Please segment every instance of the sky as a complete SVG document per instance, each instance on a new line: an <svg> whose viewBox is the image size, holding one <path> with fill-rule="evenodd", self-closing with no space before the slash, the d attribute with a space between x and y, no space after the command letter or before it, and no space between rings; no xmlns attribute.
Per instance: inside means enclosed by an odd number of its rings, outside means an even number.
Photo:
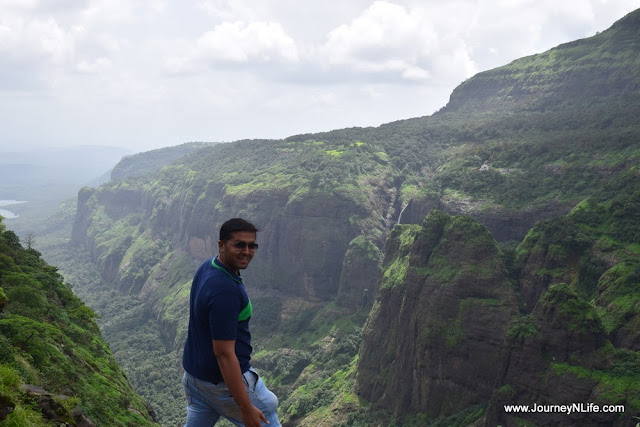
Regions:
<svg viewBox="0 0 640 427"><path fill-rule="evenodd" d="M429 115L446 105L453 88L476 73L503 65L520 57L542 52L563 43L595 35L640 6L640 0L325 0L321 1L281 0L0 0L0 150L91 145L116 146L137 152L195 141L225 142L248 138L277 138L356 126L376 126L397 120Z"/></svg>

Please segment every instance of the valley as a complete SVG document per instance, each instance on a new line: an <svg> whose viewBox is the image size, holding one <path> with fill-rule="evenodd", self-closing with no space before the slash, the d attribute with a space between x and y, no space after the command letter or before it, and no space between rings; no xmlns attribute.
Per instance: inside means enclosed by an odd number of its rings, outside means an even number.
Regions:
<svg viewBox="0 0 640 427"><path fill-rule="evenodd" d="M631 425L640 415L640 91L640 11L634 11L597 36L571 42L472 77L453 90L449 103L435 114L367 128L352 128L273 139L256 139L222 143L192 143L125 157L102 185L82 187L73 201L67 201L36 231L37 247L49 264L56 265L77 294L99 315L97 322L114 356L139 394L150 403L161 425L176 425L185 419L180 360L187 327L190 280L199 263L216 254L217 228L228 218L242 216L258 225L260 250L243 276L253 303L254 365L279 397L282 425L372 426L587 425ZM507 413L504 406L579 402L624 406L624 413Z"/></svg>

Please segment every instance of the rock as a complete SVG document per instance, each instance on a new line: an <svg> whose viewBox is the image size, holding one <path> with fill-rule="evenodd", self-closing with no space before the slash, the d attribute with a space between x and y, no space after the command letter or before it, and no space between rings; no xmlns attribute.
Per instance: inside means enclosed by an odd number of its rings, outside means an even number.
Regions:
<svg viewBox="0 0 640 427"><path fill-rule="evenodd" d="M0 393L0 422L4 420L8 415L12 413L16 406L12 399L4 394Z"/></svg>
<svg viewBox="0 0 640 427"><path fill-rule="evenodd" d="M75 425L79 427L95 427L95 424L87 418L81 408L76 407L69 412L60 402L69 398L64 395L54 395L39 386L30 384L25 384L22 388L25 394L31 398L40 408L44 418L48 420L52 420L59 423Z"/></svg>
<svg viewBox="0 0 640 427"><path fill-rule="evenodd" d="M80 407L76 407L71 411L71 415L73 419L77 426L78 427L95 427L96 425L88 419Z"/></svg>
<svg viewBox="0 0 640 427"><path fill-rule="evenodd" d="M376 245L362 236L359 236L351 241L345 255L340 279L340 283L336 300L339 305L354 309L371 307L373 301L373 297L377 291L376 284L378 279L381 254Z"/></svg>
<svg viewBox="0 0 640 427"><path fill-rule="evenodd" d="M510 349L505 358L499 385L492 397L487 412L487 426L500 425L514 425L520 418L537 425L625 425L616 413L575 412L570 414L560 412L520 413L506 413L503 405L542 405L596 402L601 405L605 404L594 396L595 381L588 377L583 377L562 371L560 367L580 360L597 360L597 352L606 342L606 335L596 316L594 308L580 297L565 284L551 285L530 314L536 331L528 336L511 336Z"/></svg>
<svg viewBox="0 0 640 427"><path fill-rule="evenodd" d="M405 279L390 286L383 280L380 292L364 331L357 375L358 393L377 407L382 407L398 416L411 413L426 413L429 419L453 414L466 408L489 400L505 349L504 336L511 317L516 310L514 293L507 280L496 243L485 227L468 217L453 217L439 211L432 211L417 232L409 250ZM393 268L399 272L402 266L388 263L389 248L402 246L389 242L382 275L390 279Z"/></svg>

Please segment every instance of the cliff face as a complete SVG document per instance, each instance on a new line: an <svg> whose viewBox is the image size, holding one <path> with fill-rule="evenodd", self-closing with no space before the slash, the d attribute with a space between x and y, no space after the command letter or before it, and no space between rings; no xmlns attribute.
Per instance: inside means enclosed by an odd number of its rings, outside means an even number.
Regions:
<svg viewBox="0 0 640 427"><path fill-rule="evenodd" d="M357 225L343 220L349 217L365 217L369 212L352 200L329 193L310 191L295 195L290 191L251 192L247 195L230 194L217 185L205 185L204 194L195 195L193 187L185 186L174 189L172 194L159 198L156 189L142 188L127 189L117 185L96 190L83 190L79 198L78 212L73 233L73 242L86 245L102 272L103 279L116 284L126 292L141 293L153 269L161 268L163 258L176 250L192 257L195 263L217 254L218 229L221 223L231 217L243 215L252 220L260 229L259 237L260 249L252 264L252 269L246 273L247 280L259 288L286 293L291 296L317 297L326 300L335 298L339 286L344 256L351 241L362 232ZM377 260L373 260L374 277L377 273ZM197 200L190 204L189 197Z"/></svg>
<svg viewBox="0 0 640 427"><path fill-rule="evenodd" d="M517 310L513 287L508 282L496 243L485 228L468 217L452 217L438 211L432 211L419 229L415 231L413 243L409 231L395 231L389 244L403 249L407 255L388 249L384 265L385 273L378 299L363 333L357 381L361 396L397 414L424 412L431 418L458 412L472 405L486 402L491 395L504 353L504 338L510 319ZM392 240L406 239L402 246Z"/></svg>
<svg viewBox="0 0 640 427"><path fill-rule="evenodd" d="M350 242L349 246L345 254L344 259L337 297L337 301L340 305L354 309L361 308L368 308L372 305L375 295L378 280L380 259L382 255L377 246L371 241L366 239L362 236L358 236Z"/></svg>
<svg viewBox="0 0 640 427"><path fill-rule="evenodd" d="M575 203L569 202L561 203L554 199L546 201L542 204L528 206L523 209L508 209L497 207L490 209L477 209L470 198L456 198L448 196L438 197L431 195L420 197L415 197L411 199L400 217L400 224L420 224L426 215L433 209L439 209L453 215L470 215L487 228L498 242L522 240L529 230L536 222L566 214L570 211Z"/></svg>
<svg viewBox="0 0 640 427"><path fill-rule="evenodd" d="M401 228L393 232L386 248L379 294L364 330L357 375L358 393L375 407L394 413L398 419L441 420L451 424L520 425L630 425L640 412L640 360L638 356L639 297L637 284L640 273L636 241L640 238L638 192L637 155L621 156L611 166L599 152L622 144L637 153L637 124L638 64L640 11L636 11L595 37L573 42L480 74L456 88L447 107L432 117L443 122L463 113L483 129L460 126L459 135L468 150L459 149L450 161L424 171L445 188L437 197L422 191L407 204L400 222L415 223L433 207L449 213L470 215L487 227L498 241L522 241L514 251L505 245L505 254L485 249L472 253L473 243L460 248L447 244L433 213L405 244L400 244ZM464 263L473 263L480 272L487 259L507 267L495 269L485 288L498 292L496 286L509 282L500 296L485 297L493 300L469 321L462 307L474 293L473 282L449 271L464 271ZM564 405L573 403L625 406L624 412L508 413L504 405ZM518 132L530 126L535 129L537 145L519 144ZM467 224L467 235L454 240L464 243L477 232ZM467 352L478 337L490 345ZM585 185L593 185L589 198L577 196ZM555 197L548 191L551 182L559 183ZM528 206L519 205L520 195L530 197ZM520 148L520 153L500 151L507 146ZM571 160L560 152L572 146ZM511 200L516 210L496 202ZM442 225L453 221L442 214ZM625 132L617 126L628 123ZM441 236L430 240L420 236ZM474 274L476 282L485 276ZM445 261L435 262L442 253Z"/></svg>
<svg viewBox="0 0 640 427"><path fill-rule="evenodd" d="M503 371L499 377L498 386L492 397L487 414L487 425L502 424L512 425L519 418L524 418L537 425L587 425L591 423L599 423L625 425L625 420L631 420L630 414L590 413L555 413L515 414L505 413L504 405L554 405L578 403L582 404L591 403L600 407L624 401L624 397L613 399L598 389L598 381L584 372L607 369L606 353L613 357L613 347L605 348L606 335L594 308L563 283L551 286L537 304L529 317L514 322L509 339L509 350L503 362ZM576 362L581 363L580 368L576 369ZM629 412L634 411L629 404Z"/></svg>
<svg viewBox="0 0 640 427"><path fill-rule="evenodd" d="M400 419L419 413L431 420L459 414L474 407L485 407L484 425L516 425L523 420L539 425L585 425L589 423L626 426L640 411L640 367L637 320L640 309L637 282L640 258L633 248L640 229L636 216L640 206L634 199L638 193L631 187L632 194L620 194L611 202L585 201L566 216L547 221L534 227L512 255L501 254L487 230L468 217L454 217L435 211L429 214L420 228L396 227L387 244L380 291L364 330L357 375L358 393L376 406L392 412ZM573 403L624 406L625 412L550 412L508 413L505 405L569 405ZM501 261L513 258L507 266Z"/></svg>

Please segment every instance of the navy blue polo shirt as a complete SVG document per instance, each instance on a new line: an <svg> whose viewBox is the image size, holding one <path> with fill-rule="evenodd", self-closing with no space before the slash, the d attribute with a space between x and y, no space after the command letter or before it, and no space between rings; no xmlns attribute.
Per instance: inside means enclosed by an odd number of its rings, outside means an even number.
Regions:
<svg viewBox="0 0 640 427"><path fill-rule="evenodd" d="M188 334L184 347L183 366L188 373L197 378L214 383L222 382L222 376L213 349L212 340L235 340L235 351L243 373L250 369L250 358L252 351L249 327L249 321L252 314L252 307L240 276L233 273L224 266L216 258L207 260L197 271L192 282L190 297L190 312Z"/></svg>

